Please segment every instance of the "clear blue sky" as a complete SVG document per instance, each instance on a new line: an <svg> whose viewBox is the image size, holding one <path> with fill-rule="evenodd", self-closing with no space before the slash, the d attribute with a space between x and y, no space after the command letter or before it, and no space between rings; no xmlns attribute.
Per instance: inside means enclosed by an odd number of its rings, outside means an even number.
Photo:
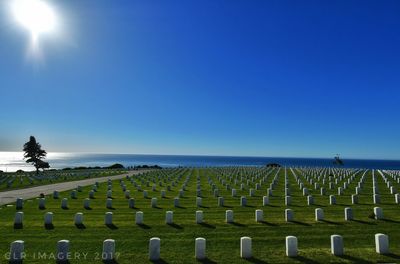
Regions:
<svg viewBox="0 0 400 264"><path fill-rule="evenodd" d="M40 42L43 57L40 61L26 56L29 34L13 21L5 1L0 2L0 151L19 150L30 135L35 135L47 151L69 151L115 153L191 154L312 157L331 157L339 152L343 157L362 158L400 159L400 1L361 1L339 0L335 1L195 0L140 0L86 0L50 1L60 17L62 28L55 36L47 35Z"/></svg>

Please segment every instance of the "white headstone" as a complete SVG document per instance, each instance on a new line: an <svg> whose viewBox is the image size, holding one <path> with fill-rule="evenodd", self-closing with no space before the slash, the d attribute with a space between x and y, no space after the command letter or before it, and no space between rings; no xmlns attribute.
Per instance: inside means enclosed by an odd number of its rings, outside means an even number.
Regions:
<svg viewBox="0 0 400 264"><path fill-rule="evenodd" d="M167 211L166 214L166 224L173 224L173 211Z"/></svg>
<svg viewBox="0 0 400 264"><path fill-rule="evenodd" d="M18 225L22 226L23 222L23 217L24 213L22 212L16 212L14 221L14 225L20 226Z"/></svg>
<svg viewBox="0 0 400 264"><path fill-rule="evenodd" d="M23 198L17 198L16 201L16 209L19 210L23 209Z"/></svg>
<svg viewBox="0 0 400 264"><path fill-rule="evenodd" d="M329 196L330 200L330 205L335 205L336 203L336 197L333 195L331 195Z"/></svg>
<svg viewBox="0 0 400 264"><path fill-rule="evenodd" d="M47 212L44 217L44 221L45 225L52 225L53 221L53 213L51 212Z"/></svg>
<svg viewBox="0 0 400 264"><path fill-rule="evenodd" d="M112 207L112 202L113 200L109 198L107 198L106 203L106 208L111 209Z"/></svg>
<svg viewBox="0 0 400 264"><path fill-rule="evenodd" d="M105 215L105 225L112 225L113 223L112 219L113 213L111 212L106 212Z"/></svg>
<svg viewBox="0 0 400 264"><path fill-rule="evenodd" d="M267 206L269 203L269 197L267 196L263 196L263 206Z"/></svg>
<svg viewBox="0 0 400 264"><path fill-rule="evenodd" d="M179 207L180 206L179 203L179 198L177 197L175 198L174 199L174 207Z"/></svg>
<svg viewBox="0 0 400 264"><path fill-rule="evenodd" d="M375 219L379 220L382 219L383 219L383 209L379 207L374 207L374 211Z"/></svg>
<svg viewBox="0 0 400 264"><path fill-rule="evenodd" d="M390 252L389 249L389 240L388 236L384 234L378 233L379 234L375 234L375 238L376 252L380 254L387 254Z"/></svg>
<svg viewBox="0 0 400 264"><path fill-rule="evenodd" d="M254 189L250 189L249 192L249 196L252 197L255 195L255 190Z"/></svg>
<svg viewBox="0 0 400 264"><path fill-rule="evenodd" d="M156 208L157 206L157 198L153 197L151 200L151 206L152 208Z"/></svg>
<svg viewBox="0 0 400 264"><path fill-rule="evenodd" d="M232 210L226 210L226 222L229 223L233 223L234 221L234 215Z"/></svg>
<svg viewBox="0 0 400 264"><path fill-rule="evenodd" d="M236 189L232 189L231 192L232 197L235 197L237 194Z"/></svg>
<svg viewBox="0 0 400 264"><path fill-rule="evenodd" d="M218 205L219 207L223 207L224 205L224 198L222 197L218 197Z"/></svg>
<svg viewBox="0 0 400 264"><path fill-rule="evenodd" d="M196 259L197 259L201 260L206 258L206 239L202 238L196 238L195 241L195 255Z"/></svg>
<svg viewBox="0 0 400 264"><path fill-rule="evenodd" d="M296 237L292 236L287 236L286 239L286 255L289 257L296 257L298 253L298 242Z"/></svg>
<svg viewBox="0 0 400 264"><path fill-rule="evenodd" d="M102 259L106 261L109 261L114 259L115 257L115 240L111 239L108 239L104 240L103 244Z"/></svg>
<svg viewBox="0 0 400 264"><path fill-rule="evenodd" d="M240 254L241 258L247 259L252 257L252 241L250 237L241 237L240 242Z"/></svg>
<svg viewBox="0 0 400 264"><path fill-rule="evenodd" d="M59 197L59 192L57 191L53 191L53 197L54 199L58 199Z"/></svg>
<svg viewBox="0 0 400 264"><path fill-rule="evenodd" d="M82 225L83 223L83 213L79 212L75 214L74 221L75 225Z"/></svg>
<svg viewBox="0 0 400 264"><path fill-rule="evenodd" d="M291 196L285 196L285 205L287 206L291 205Z"/></svg>
<svg viewBox="0 0 400 264"><path fill-rule="evenodd" d="M319 208L316 208L315 211L315 220L318 221L322 221L324 218L324 214L323 209Z"/></svg>
<svg viewBox="0 0 400 264"><path fill-rule="evenodd" d="M373 203L375 204L379 204L380 202L380 195L378 194L374 194L373 197Z"/></svg>
<svg viewBox="0 0 400 264"><path fill-rule="evenodd" d="M255 221L258 222L262 222L263 220L263 210L258 209L258 210L255 211Z"/></svg>
<svg viewBox="0 0 400 264"><path fill-rule="evenodd" d="M200 197L196 197L196 205L197 207L201 207L202 205L202 198Z"/></svg>
<svg viewBox="0 0 400 264"><path fill-rule="evenodd" d="M286 222L289 222L293 221L294 217L294 213L292 209L285 209L285 218Z"/></svg>
<svg viewBox="0 0 400 264"><path fill-rule="evenodd" d="M17 241L12 242L10 246L10 262L19 262L23 260L24 254L24 241L20 240L15 240Z"/></svg>
<svg viewBox="0 0 400 264"><path fill-rule="evenodd" d="M344 251L343 240L342 236L338 235L331 235L331 253L336 256L340 256L344 254Z"/></svg>
<svg viewBox="0 0 400 264"><path fill-rule="evenodd" d="M353 215L352 208L347 207L344 209L345 213L345 219L346 221L350 221L353 220Z"/></svg>
<svg viewBox="0 0 400 264"><path fill-rule="evenodd" d="M133 209L134 207L135 209L135 199L134 198L130 198L129 201L129 208Z"/></svg>
<svg viewBox="0 0 400 264"><path fill-rule="evenodd" d="M68 209L68 199L67 198L63 198L61 202L61 208L64 209Z"/></svg>
<svg viewBox="0 0 400 264"><path fill-rule="evenodd" d="M160 238L156 237L154 237L150 239L149 244L149 259L153 261L156 261L160 259Z"/></svg>
<svg viewBox="0 0 400 264"><path fill-rule="evenodd" d="M358 195L354 194L351 196L352 202L352 204L358 204Z"/></svg>
<svg viewBox="0 0 400 264"><path fill-rule="evenodd" d="M57 260L60 261L67 261L69 257L69 240L61 240L57 242Z"/></svg>
<svg viewBox="0 0 400 264"><path fill-rule="evenodd" d="M241 196L240 201L240 206L244 207L247 206L247 200L245 196Z"/></svg>
<svg viewBox="0 0 400 264"><path fill-rule="evenodd" d="M45 209L45 200L46 202L45 198L39 198L39 207L38 205L39 209Z"/></svg>
<svg viewBox="0 0 400 264"><path fill-rule="evenodd" d="M314 203L314 199L312 195L308 195L307 198L307 204L309 205L313 205Z"/></svg>
<svg viewBox="0 0 400 264"><path fill-rule="evenodd" d="M203 222L203 211L196 211L196 223L199 224Z"/></svg>
<svg viewBox="0 0 400 264"><path fill-rule="evenodd" d="M139 225L143 224L143 212L141 211L137 211L135 216L135 220L136 224L140 224Z"/></svg>

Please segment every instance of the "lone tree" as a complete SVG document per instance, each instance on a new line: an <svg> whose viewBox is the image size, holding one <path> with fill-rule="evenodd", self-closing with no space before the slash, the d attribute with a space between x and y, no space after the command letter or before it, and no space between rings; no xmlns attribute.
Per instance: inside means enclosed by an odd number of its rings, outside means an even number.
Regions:
<svg viewBox="0 0 400 264"><path fill-rule="evenodd" d="M24 154L24 160L25 158L27 163L31 163L35 166L37 174L39 173L39 169L45 169L50 167L49 163L41 160L45 158L47 154L45 150L42 150L41 146L36 140L34 136L30 136L30 140L24 144L23 148Z"/></svg>

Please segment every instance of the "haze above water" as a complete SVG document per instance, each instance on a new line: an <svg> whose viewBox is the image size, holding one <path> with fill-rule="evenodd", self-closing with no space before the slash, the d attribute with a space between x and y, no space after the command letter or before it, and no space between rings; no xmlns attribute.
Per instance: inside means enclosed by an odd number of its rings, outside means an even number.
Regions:
<svg viewBox="0 0 400 264"><path fill-rule="evenodd" d="M226 156L202 156L180 155L151 155L129 154L98 154L76 153L48 153L47 160L50 164L52 168L59 169L68 167L89 166L108 166L118 162L125 166L146 165L158 165L164 167L174 167L181 166L196 167L219 166L262 166L271 163L278 163L284 166L330 167L334 167L333 159L319 158L291 158L269 157L248 157ZM24 161L22 152L0 152L0 170L11 172L18 170L31 171L35 168ZM400 161L390 160L372 160L350 159L344 159L345 167L349 168L400 169Z"/></svg>

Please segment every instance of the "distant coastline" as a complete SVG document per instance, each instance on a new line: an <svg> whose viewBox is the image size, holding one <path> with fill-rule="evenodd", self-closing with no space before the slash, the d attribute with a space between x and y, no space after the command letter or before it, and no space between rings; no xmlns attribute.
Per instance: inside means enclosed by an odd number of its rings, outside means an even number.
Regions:
<svg viewBox="0 0 400 264"><path fill-rule="evenodd" d="M338 167L333 164L333 158L292 158L270 157L250 157L228 156L181 155L152 155L130 154L100 154L78 153L54 153L50 152L47 159L50 163L52 169L61 169L70 167L94 167L98 166L102 167L109 166L112 164L119 163L125 166L156 165L163 167L200 167L223 166L264 166L270 163L276 163L285 166L314 167ZM386 169L400 169L400 160L384 160L362 159L344 159L344 168ZM33 170L33 167L25 163L22 159L22 152L0 152L0 170L11 172L20 169L26 171Z"/></svg>

